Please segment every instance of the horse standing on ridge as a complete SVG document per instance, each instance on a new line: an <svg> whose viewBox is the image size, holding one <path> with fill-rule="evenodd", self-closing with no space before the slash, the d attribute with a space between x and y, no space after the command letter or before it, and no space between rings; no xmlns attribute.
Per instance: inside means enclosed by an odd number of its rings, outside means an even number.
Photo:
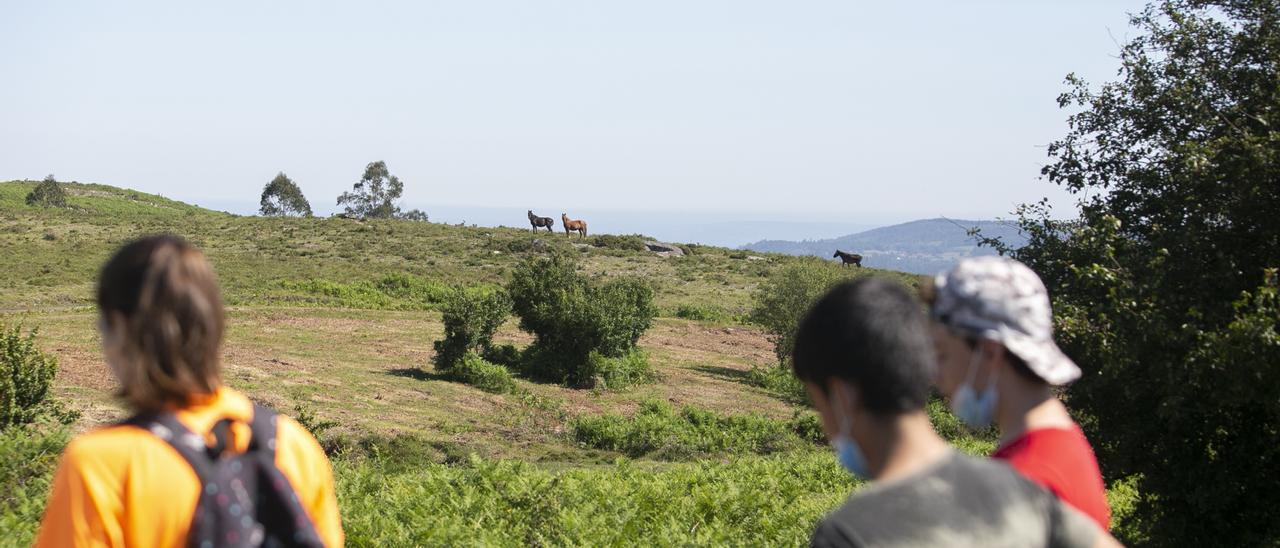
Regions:
<svg viewBox="0 0 1280 548"><path fill-rule="evenodd" d="M574 231L578 232L582 238L585 238L587 231L587 224L585 220L574 220L569 218L566 213L562 213L562 225L564 228L567 236Z"/></svg>
<svg viewBox="0 0 1280 548"><path fill-rule="evenodd" d="M859 254L853 253L849 253L838 250L836 250L832 258L840 258L842 262L842 267L851 264L861 267L861 262L863 257Z"/></svg>
<svg viewBox="0 0 1280 548"><path fill-rule="evenodd" d="M527 215L532 226L532 230L536 232L538 228L545 227L548 232L552 232L552 228L554 225L554 220L549 217L542 217L534 215L530 209Z"/></svg>

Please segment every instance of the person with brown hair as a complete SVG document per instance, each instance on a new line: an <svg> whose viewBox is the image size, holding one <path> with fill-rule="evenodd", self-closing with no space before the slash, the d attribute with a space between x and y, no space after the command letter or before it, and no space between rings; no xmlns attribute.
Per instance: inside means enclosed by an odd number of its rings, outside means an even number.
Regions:
<svg viewBox="0 0 1280 548"><path fill-rule="evenodd" d="M341 546L343 537L330 465L317 441L298 422L251 402L246 396L222 384L220 350L225 328L224 311L216 278L203 253L176 236L150 236L126 244L103 266L97 293L103 357L120 385L119 396L135 416L124 422L80 435L68 445L58 466L36 546L109 546L252 545L269 540L288 545Z"/></svg>

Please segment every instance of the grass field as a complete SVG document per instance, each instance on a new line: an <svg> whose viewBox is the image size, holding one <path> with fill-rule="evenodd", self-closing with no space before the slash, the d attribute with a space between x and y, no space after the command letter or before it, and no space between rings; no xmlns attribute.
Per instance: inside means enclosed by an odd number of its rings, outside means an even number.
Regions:
<svg viewBox="0 0 1280 548"><path fill-rule="evenodd" d="M637 236L577 239L513 228L476 228L412 222L238 217L110 186L70 184L70 209L39 209L23 203L32 183L0 183L0 320L39 329L39 346L60 359L55 394L83 415L75 432L121 418L122 410L111 398L112 382L99 355L92 296L95 272L116 246L143 233L170 232L184 236L205 250L219 275L230 310L224 364L228 384L285 412L337 424L319 436L333 456L346 528L352 545L470 544L474 545L803 544L814 522L855 488L814 433L816 422L803 403L759 386L753 375L774 365L773 345L759 329L742 322L759 282L796 258L688 245L689 256L664 258L644 250ZM641 340L658 380L623 390L585 390L519 379L516 393L492 394L447 379L431 367L432 343L443 335L437 304L450 284L503 284L517 261L553 248L578 254L584 271L596 276L640 275L656 284L660 318ZM51 460L40 456L61 447L56 434L45 446L31 441L18 450L28 467L7 469L27 479L0 506L0 544L25 545L36 526ZM532 340L511 321L497 334L497 342L524 346ZM961 444L970 451L988 451L990 444L965 438ZM911 275L878 272L911 283ZM523 211L513 211L513 225L523 222Z"/></svg>

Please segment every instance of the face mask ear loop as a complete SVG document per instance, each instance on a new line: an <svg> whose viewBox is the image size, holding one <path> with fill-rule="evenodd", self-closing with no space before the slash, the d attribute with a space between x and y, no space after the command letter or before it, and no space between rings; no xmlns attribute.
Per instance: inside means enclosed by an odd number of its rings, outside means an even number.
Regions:
<svg viewBox="0 0 1280 548"><path fill-rule="evenodd" d="M843 413L843 409L838 414L840 417L839 430L838 435L852 438L852 421L847 414ZM849 400L853 399L847 396L847 390L849 389L843 387L837 388L833 386L833 393L836 391L842 391L841 398L845 404L851 404ZM848 405L848 407L852 407L852 405Z"/></svg>
<svg viewBox="0 0 1280 548"><path fill-rule="evenodd" d="M977 368L983 356L982 340L979 339L973 352L965 380L964 385L972 386L972 384L976 378Z"/></svg>

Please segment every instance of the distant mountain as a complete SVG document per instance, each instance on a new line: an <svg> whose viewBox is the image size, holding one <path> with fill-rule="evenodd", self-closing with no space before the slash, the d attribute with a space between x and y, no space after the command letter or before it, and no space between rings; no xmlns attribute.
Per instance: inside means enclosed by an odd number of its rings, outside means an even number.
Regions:
<svg viewBox="0 0 1280 548"><path fill-rule="evenodd" d="M949 267L962 257L995 254L992 249L977 246L975 239L966 233L966 229L976 227L986 236L1000 238L1016 247L1025 244L1025 239L1013 223L1002 221L949 220L941 217L878 228L836 238L798 241L764 240L742 246L747 250L795 255L811 255L831 258L836 249L864 255L863 265L922 274L933 274Z"/></svg>

